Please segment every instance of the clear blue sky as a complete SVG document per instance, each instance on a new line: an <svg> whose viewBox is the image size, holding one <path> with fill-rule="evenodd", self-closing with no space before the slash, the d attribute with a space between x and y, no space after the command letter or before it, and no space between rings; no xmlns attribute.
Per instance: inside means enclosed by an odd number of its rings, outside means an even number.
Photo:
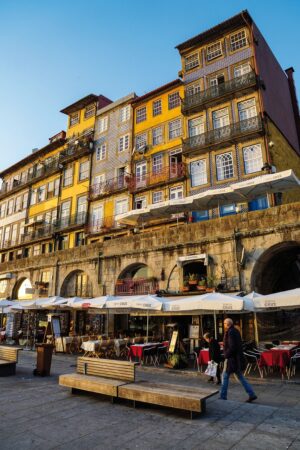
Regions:
<svg viewBox="0 0 300 450"><path fill-rule="evenodd" d="M298 95L300 101L300 0L232 0L216 0L209 2L202 0L109 0L0 0L0 50L1 60L0 83L0 122L2 130L0 137L0 171L29 154L33 148L46 145L49 137L66 127L66 117L58 111L64 107L90 93L103 94L114 100L134 91L139 95L176 78L180 65L179 53L173 48L178 44L244 9L248 9L284 69L294 65Z"/></svg>

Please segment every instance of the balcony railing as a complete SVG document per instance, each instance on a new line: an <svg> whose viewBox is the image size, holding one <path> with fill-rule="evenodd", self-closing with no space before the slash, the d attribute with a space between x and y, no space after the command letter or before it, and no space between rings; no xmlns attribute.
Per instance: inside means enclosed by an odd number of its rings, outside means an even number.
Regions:
<svg viewBox="0 0 300 450"><path fill-rule="evenodd" d="M182 104L182 112L184 113L193 111L204 104L224 96L256 85L257 84L257 80L254 70L248 73L223 83L217 86L213 86L203 91L198 93L185 96L185 98Z"/></svg>
<svg viewBox="0 0 300 450"><path fill-rule="evenodd" d="M159 289L159 285L157 280L149 279L131 279L125 278L127 279L122 279L118 280L115 289L115 295L136 295L151 294L155 294L158 289Z"/></svg>
<svg viewBox="0 0 300 450"><path fill-rule="evenodd" d="M120 224L115 220L115 216L110 216L100 219L96 220L92 217L90 215L90 219L88 224L86 227L86 233L89 234L99 234L116 230L124 228L124 225Z"/></svg>
<svg viewBox="0 0 300 450"><path fill-rule="evenodd" d="M191 137L185 140L183 144L183 153L187 153L196 150L203 149L207 147L221 142L225 142L250 134L254 132L260 132L263 130L263 126L262 121L260 116L255 116L248 119L244 120L219 128L197 135Z"/></svg>
<svg viewBox="0 0 300 450"><path fill-rule="evenodd" d="M71 227L82 226L86 224L87 216L87 212L82 212L84 213L78 213L67 217L63 217L59 219L58 218L54 224L54 231L57 231Z"/></svg>
<svg viewBox="0 0 300 450"><path fill-rule="evenodd" d="M77 158L85 155L91 152L93 148L93 142L92 137L90 134L89 137L85 137L79 138L73 143L69 143L66 149L62 150L60 153L60 162L65 163L70 162Z"/></svg>
<svg viewBox="0 0 300 450"><path fill-rule="evenodd" d="M137 175L139 174L133 175L128 183L128 188L130 192L141 190L153 185L162 184L174 181L181 179L186 176L187 172L186 169L186 165L183 163L178 163L176 164L172 164L155 171L148 173Z"/></svg>
<svg viewBox="0 0 300 450"><path fill-rule="evenodd" d="M127 188L127 181L128 177L122 176L111 179L95 184L90 187L89 197L93 200L97 198L103 197L117 192Z"/></svg>
<svg viewBox="0 0 300 450"><path fill-rule="evenodd" d="M32 231L27 232L23 235L21 237L21 242L24 243L33 241L42 238L51 236L54 232L55 231L54 224L46 224L44 225L39 227Z"/></svg>

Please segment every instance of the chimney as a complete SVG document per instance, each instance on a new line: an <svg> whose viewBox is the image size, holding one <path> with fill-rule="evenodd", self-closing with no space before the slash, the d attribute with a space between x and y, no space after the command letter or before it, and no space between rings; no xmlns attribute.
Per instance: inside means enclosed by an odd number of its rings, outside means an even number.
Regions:
<svg viewBox="0 0 300 450"><path fill-rule="evenodd" d="M294 114L296 128L298 137L298 143L300 148L300 122L299 109L296 91L296 89L293 76L294 70L293 66L289 68L285 70L285 71L287 75L289 87L291 98L292 106Z"/></svg>

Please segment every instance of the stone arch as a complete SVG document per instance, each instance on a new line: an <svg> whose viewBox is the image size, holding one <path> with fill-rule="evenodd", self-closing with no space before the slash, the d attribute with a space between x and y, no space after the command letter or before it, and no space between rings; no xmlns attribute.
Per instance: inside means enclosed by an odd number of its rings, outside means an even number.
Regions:
<svg viewBox="0 0 300 450"><path fill-rule="evenodd" d="M86 272L82 270L72 270L65 278L61 286L60 293L61 297L76 297L74 296L83 297L93 297L93 288L90 276Z"/></svg>
<svg viewBox="0 0 300 450"><path fill-rule="evenodd" d="M158 278L154 276L154 272L150 266L144 263L139 262L135 262L130 264L123 269L120 273L117 279L115 289L115 293L118 295L129 295L155 293L159 289Z"/></svg>
<svg viewBox="0 0 300 450"><path fill-rule="evenodd" d="M32 299L33 297L33 290L31 294L27 293L26 294L26 289L33 289L33 284L29 277L23 276L17 280L13 288L11 297L12 299L21 300L25 300Z"/></svg>
<svg viewBox="0 0 300 450"><path fill-rule="evenodd" d="M251 276L251 289L262 294L268 294L272 293L300 287L300 242L292 241L286 241L274 245L265 251L258 259L253 269Z"/></svg>

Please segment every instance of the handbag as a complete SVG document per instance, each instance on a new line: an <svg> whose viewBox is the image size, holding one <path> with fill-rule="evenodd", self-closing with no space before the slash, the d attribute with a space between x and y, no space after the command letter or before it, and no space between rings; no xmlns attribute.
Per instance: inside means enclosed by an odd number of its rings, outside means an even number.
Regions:
<svg viewBox="0 0 300 450"><path fill-rule="evenodd" d="M215 377L216 375L218 365L219 364L213 361L209 361L207 367L205 371L205 374L211 377Z"/></svg>

